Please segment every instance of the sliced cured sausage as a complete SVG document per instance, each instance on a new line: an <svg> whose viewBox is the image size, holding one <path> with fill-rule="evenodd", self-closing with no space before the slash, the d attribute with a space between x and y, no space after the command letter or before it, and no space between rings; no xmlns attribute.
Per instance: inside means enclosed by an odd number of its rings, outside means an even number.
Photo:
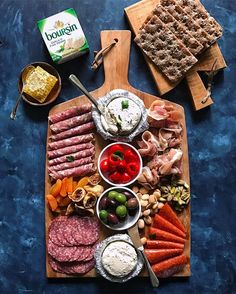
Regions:
<svg viewBox="0 0 236 294"><path fill-rule="evenodd" d="M54 171L58 171L68 169L79 166L84 165L90 163L94 161L93 157L85 157L71 162L67 162L60 164L52 166L49 166L48 169L50 172Z"/></svg>
<svg viewBox="0 0 236 294"><path fill-rule="evenodd" d="M77 135L84 134L82 133L90 132L93 128L94 130L95 124L93 122L90 122L77 126L66 131L64 131L60 133L53 135L51 135L50 139L53 141L55 141L71 137Z"/></svg>
<svg viewBox="0 0 236 294"><path fill-rule="evenodd" d="M69 154L73 153L86 149L92 148L94 145L90 142L86 143L84 143L76 145L70 146L55 150L48 151L48 156L50 159L58 157Z"/></svg>
<svg viewBox="0 0 236 294"><path fill-rule="evenodd" d="M59 164L66 162L69 162L68 159L69 158L71 157L74 161L75 160L91 156L94 156L95 152L95 148L94 147L92 148L83 150L72 154L64 155L60 157L49 160L49 166L51 166Z"/></svg>
<svg viewBox="0 0 236 294"><path fill-rule="evenodd" d="M58 179L62 179L66 177L71 177L83 176L92 172L95 170L94 165L93 163L92 163L81 166L75 167L73 168L60 171L53 171L49 174L52 178L56 180Z"/></svg>
<svg viewBox="0 0 236 294"><path fill-rule="evenodd" d="M56 123L60 121L62 121L80 114L86 113L91 111L92 107L91 104L86 104L84 105L71 107L70 109L54 114L50 116L49 117L49 121L52 123Z"/></svg>
<svg viewBox="0 0 236 294"><path fill-rule="evenodd" d="M61 262L63 262L75 260L74 257L74 253L77 251L78 247L76 246L59 246L53 243L49 237L48 244L48 253L55 259ZM85 259L87 257L86 255Z"/></svg>
<svg viewBox="0 0 236 294"><path fill-rule="evenodd" d="M77 126L81 125L90 121L92 121L92 114L93 113L89 112L82 115L78 115L76 116L50 125L50 129L55 133L59 133L63 131L65 131Z"/></svg>
<svg viewBox="0 0 236 294"><path fill-rule="evenodd" d="M94 140L94 134L92 133L88 134L73 137L66 139L61 140L54 142L50 142L48 143L49 149L53 150L63 148L68 146L77 145L77 144L89 142Z"/></svg>

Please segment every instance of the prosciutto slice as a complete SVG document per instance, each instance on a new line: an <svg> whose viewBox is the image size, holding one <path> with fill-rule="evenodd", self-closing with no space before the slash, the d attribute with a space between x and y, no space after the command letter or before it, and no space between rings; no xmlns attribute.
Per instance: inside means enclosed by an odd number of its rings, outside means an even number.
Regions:
<svg viewBox="0 0 236 294"><path fill-rule="evenodd" d="M60 157L55 158L48 161L50 167L51 166L59 164L66 162L68 162L68 158L72 157L73 160L75 160L86 157L93 156L95 155L95 149L93 146L92 148L83 150L78 152L66 155L64 155Z"/></svg>
<svg viewBox="0 0 236 294"><path fill-rule="evenodd" d="M155 100L151 105L148 111L148 121L151 127L157 127L159 128L166 127L168 123L168 121L174 121L176 122L182 119L182 115L179 111L174 109L174 106L165 102L161 100Z"/></svg>
<svg viewBox="0 0 236 294"><path fill-rule="evenodd" d="M47 167L50 172L55 171L59 171L67 169L71 169L71 168L83 165L90 163L92 163L94 159L92 158L94 157L87 157L83 158L80 159L76 160L75 160L71 162L66 162L56 165Z"/></svg>
<svg viewBox="0 0 236 294"><path fill-rule="evenodd" d="M62 112L57 113L50 116L49 117L49 121L54 124L55 123L59 122L78 115L85 113L90 112L92 108L91 104L86 104L84 105L71 107L71 108Z"/></svg>
<svg viewBox="0 0 236 294"><path fill-rule="evenodd" d="M53 171L50 173L49 174L52 178L56 180L58 179L62 179L66 177L71 177L83 176L92 172L95 170L94 165L95 164L92 163L88 164L72 168L60 171Z"/></svg>
<svg viewBox="0 0 236 294"><path fill-rule="evenodd" d="M48 144L49 148L53 150L63 148L68 146L77 145L77 144L89 142L94 140L94 134L92 133L88 134L73 137L66 139L61 140L54 142L49 142Z"/></svg>
<svg viewBox="0 0 236 294"><path fill-rule="evenodd" d="M72 146L70 146L62 148L55 150L48 151L48 158L54 158L69 154L73 153L86 149L92 148L94 145L90 142L86 143L84 143Z"/></svg>
<svg viewBox="0 0 236 294"><path fill-rule="evenodd" d="M50 139L53 141L55 141L65 139L73 136L82 134L88 132L90 132L95 126L96 125L92 122L90 122L81 125L62 132L54 135L51 135Z"/></svg>
<svg viewBox="0 0 236 294"><path fill-rule="evenodd" d="M180 166L180 161L182 157L183 153L180 149L176 149L172 148L169 151L161 155L155 155L152 160L148 162L147 166L149 167L151 171L153 170L157 171L160 176L168 175L173 174L179 174L181 173Z"/></svg>
<svg viewBox="0 0 236 294"><path fill-rule="evenodd" d="M90 112L70 118L50 125L50 129L55 133L60 133L60 132L68 130L72 128L83 124L88 122L92 121L92 114L93 113Z"/></svg>
<svg viewBox="0 0 236 294"><path fill-rule="evenodd" d="M139 152L141 156L154 156L160 148L160 144L156 137L149 131L145 131L142 135L142 141L139 141L137 142L140 148L138 151Z"/></svg>

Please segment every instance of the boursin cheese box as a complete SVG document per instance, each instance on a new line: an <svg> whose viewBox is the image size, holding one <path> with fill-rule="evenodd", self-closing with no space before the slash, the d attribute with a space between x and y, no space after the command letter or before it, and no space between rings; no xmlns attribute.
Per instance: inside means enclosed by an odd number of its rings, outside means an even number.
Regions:
<svg viewBox="0 0 236 294"><path fill-rule="evenodd" d="M75 58L89 51L89 46L86 39L80 24L78 18L74 9L71 8L64 11L49 17L41 20L37 22L40 31L53 61L56 63L60 64Z"/></svg>

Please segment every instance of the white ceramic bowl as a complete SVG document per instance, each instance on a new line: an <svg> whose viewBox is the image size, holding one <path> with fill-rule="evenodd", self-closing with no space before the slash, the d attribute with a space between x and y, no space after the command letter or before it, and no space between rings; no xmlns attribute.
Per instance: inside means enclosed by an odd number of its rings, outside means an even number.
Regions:
<svg viewBox="0 0 236 294"><path fill-rule="evenodd" d="M99 198L98 198L96 206L96 212L99 219L103 225L112 230L117 231L121 231L126 230L130 228L135 225L138 220L141 213L141 205L139 199L134 192L130 189L126 187L111 187L103 192ZM99 214L100 210L99 205L102 198L108 195L109 192L115 190L121 193L125 191L126 191L132 194L138 201L138 206L136 210L134 215L132 215L132 216L128 214L125 220L115 225L110 225L106 223L105 223L100 219Z"/></svg>
<svg viewBox="0 0 236 294"><path fill-rule="evenodd" d="M98 158L98 169L99 173L104 180L110 185L113 186L122 187L130 185L135 182L140 175L142 171L142 159L139 153L136 148L131 145L127 143L121 142L116 142L111 144L110 144L103 149L100 154ZM129 182L122 184L118 184L110 181L102 172L100 168L100 165L101 161L107 158L108 149L114 145L120 145L122 146L131 148L137 156L138 156L140 165L140 169L136 177L134 178Z"/></svg>

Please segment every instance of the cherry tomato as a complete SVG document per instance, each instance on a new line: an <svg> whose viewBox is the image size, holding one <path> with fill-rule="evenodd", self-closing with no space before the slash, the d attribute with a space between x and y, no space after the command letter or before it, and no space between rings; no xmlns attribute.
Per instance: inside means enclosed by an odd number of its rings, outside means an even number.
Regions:
<svg viewBox="0 0 236 294"><path fill-rule="evenodd" d="M122 174L117 171L114 171L116 172L110 174L108 178L111 182L118 183L120 183L122 178Z"/></svg>
<svg viewBox="0 0 236 294"><path fill-rule="evenodd" d="M103 159L105 160L102 160L100 164L100 168L103 173L105 173L109 171L109 166L108 159Z"/></svg>
<svg viewBox="0 0 236 294"><path fill-rule="evenodd" d="M131 181L131 176L126 172L125 171L122 175L121 182L123 183L127 183Z"/></svg>
<svg viewBox="0 0 236 294"><path fill-rule="evenodd" d="M127 164L127 171L129 175L133 177L137 175L138 173L140 168L140 164L137 162L131 162Z"/></svg>
<svg viewBox="0 0 236 294"><path fill-rule="evenodd" d="M127 167L126 161L124 160L120 160L118 163L117 167L116 167L118 171L122 173L126 171Z"/></svg>
<svg viewBox="0 0 236 294"><path fill-rule="evenodd" d="M115 144L111 146L108 151L109 155L110 155L116 152L124 153L124 150L122 146L118 144Z"/></svg>
<svg viewBox="0 0 236 294"><path fill-rule="evenodd" d="M130 149L127 149L124 153L124 158L128 164L130 162L135 162L139 161L139 159L137 155Z"/></svg>

